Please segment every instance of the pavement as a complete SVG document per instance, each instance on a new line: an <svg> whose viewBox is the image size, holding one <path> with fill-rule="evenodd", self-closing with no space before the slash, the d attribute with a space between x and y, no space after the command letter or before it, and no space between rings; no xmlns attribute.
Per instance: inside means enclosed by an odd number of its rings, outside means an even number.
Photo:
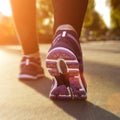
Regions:
<svg viewBox="0 0 120 120"><path fill-rule="evenodd" d="M45 77L39 80L35 81L19 81L17 77L19 72L19 64L22 56L21 51L21 47L16 45L14 46L0 46L0 120L120 120L120 41L108 41L104 42L98 42L82 43L83 57L84 59L85 75L88 85L88 97L87 101L54 101L50 100L48 96L51 85L51 77L47 71L45 67L45 60L50 44L44 44L40 45L42 64L45 69Z"/></svg>

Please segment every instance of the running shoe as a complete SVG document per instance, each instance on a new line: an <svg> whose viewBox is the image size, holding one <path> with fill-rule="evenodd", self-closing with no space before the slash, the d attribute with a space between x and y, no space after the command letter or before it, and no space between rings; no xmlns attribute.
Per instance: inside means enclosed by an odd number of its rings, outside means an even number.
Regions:
<svg viewBox="0 0 120 120"><path fill-rule="evenodd" d="M81 48L79 42L77 35L74 31L68 30L59 30L56 34L53 42L47 56L46 61L46 66L49 72L52 76L53 77L52 81L52 85L49 96L51 99L64 100L85 100L87 97L87 87L83 74L83 65Z"/></svg>
<svg viewBox="0 0 120 120"><path fill-rule="evenodd" d="M32 57L23 57L21 61L20 69L20 73L18 78L21 80L35 80L40 78L44 76L44 72L42 67L41 66L39 57L38 59L36 59Z"/></svg>

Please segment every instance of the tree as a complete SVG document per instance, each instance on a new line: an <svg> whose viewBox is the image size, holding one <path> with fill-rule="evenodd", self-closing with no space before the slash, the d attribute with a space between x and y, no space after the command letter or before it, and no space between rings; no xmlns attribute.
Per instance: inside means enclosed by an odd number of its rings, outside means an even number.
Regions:
<svg viewBox="0 0 120 120"><path fill-rule="evenodd" d="M5 15L0 14L0 44L9 44L13 43L17 44L17 41L15 36L15 32L13 28L11 17L3 16Z"/></svg>
<svg viewBox="0 0 120 120"><path fill-rule="evenodd" d="M94 8L95 8L95 4L94 0L90 0L88 6L84 22L83 27L82 36L84 36L89 37L90 33L94 34L95 35L102 35L106 33L107 29L107 28L102 18L99 14L100 13L96 12Z"/></svg>
<svg viewBox="0 0 120 120"><path fill-rule="evenodd" d="M109 3L111 10L111 27L112 33L119 36L120 34L120 0L107 0L108 4Z"/></svg>
<svg viewBox="0 0 120 120"><path fill-rule="evenodd" d="M37 0L37 21L38 31L43 34L52 34L53 22L54 15L53 14L53 9L52 5L51 0ZM83 28L84 28L88 31L95 31L97 33L101 33L98 31L104 31L102 30L106 29L105 23L103 21L101 16L95 11L94 6L95 8L95 4L94 0L89 0L89 2L85 18Z"/></svg>
<svg viewBox="0 0 120 120"><path fill-rule="evenodd" d="M36 4L37 8L37 22L38 32L42 33L43 34L51 34L52 33L53 21L53 10L51 0L37 0L37 6Z"/></svg>
<svg viewBox="0 0 120 120"><path fill-rule="evenodd" d="M94 0L89 0L89 1L86 13L84 21L84 27L86 27L90 26L93 22L93 17L90 15L93 13L95 4Z"/></svg>

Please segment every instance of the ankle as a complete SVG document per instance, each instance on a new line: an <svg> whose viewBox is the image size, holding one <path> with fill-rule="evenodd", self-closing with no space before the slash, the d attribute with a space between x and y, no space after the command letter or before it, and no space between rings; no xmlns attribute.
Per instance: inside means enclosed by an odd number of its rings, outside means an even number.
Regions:
<svg viewBox="0 0 120 120"><path fill-rule="evenodd" d="M36 53L24 54L23 57L30 58L40 59L40 53L38 52L34 52Z"/></svg>

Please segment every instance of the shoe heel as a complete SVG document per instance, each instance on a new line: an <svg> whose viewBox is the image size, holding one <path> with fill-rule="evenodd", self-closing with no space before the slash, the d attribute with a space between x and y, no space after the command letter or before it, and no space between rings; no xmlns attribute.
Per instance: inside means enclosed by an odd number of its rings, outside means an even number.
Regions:
<svg viewBox="0 0 120 120"><path fill-rule="evenodd" d="M75 55L69 50L65 48L59 47L57 48L56 48L52 50L48 53L48 55L46 59L46 66L49 72L52 76L56 76L59 75L60 69L59 71L58 66L59 62L63 61L66 65L67 69L67 73L68 72L70 76L75 76L73 75L79 74L79 64ZM64 69L61 70L64 71ZM62 64L60 65L62 66ZM60 67L62 68L64 67Z"/></svg>
<svg viewBox="0 0 120 120"><path fill-rule="evenodd" d="M81 79L80 74L79 67L79 63L75 55L69 50L65 48L59 47L57 48L55 48L48 53L48 55L46 59L46 66L49 72L53 77L58 76L59 76L61 72L61 74L66 74L69 82L71 97L71 99L84 100L86 99L86 92Z"/></svg>

